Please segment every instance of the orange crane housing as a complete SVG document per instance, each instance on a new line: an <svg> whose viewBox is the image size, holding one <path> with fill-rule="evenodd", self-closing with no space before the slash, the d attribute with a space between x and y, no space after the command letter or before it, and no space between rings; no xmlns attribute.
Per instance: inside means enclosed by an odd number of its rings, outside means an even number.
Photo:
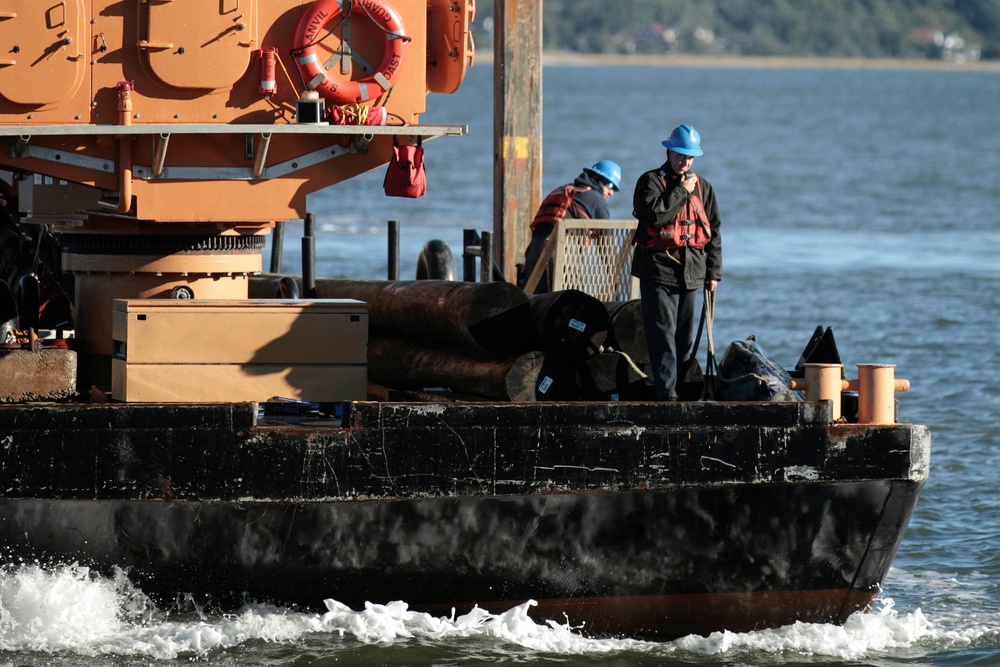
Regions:
<svg viewBox="0 0 1000 667"><path fill-rule="evenodd" d="M76 332L81 352L109 356L112 299L159 297L184 284L199 298L246 299L248 274L261 271L263 239L277 222L305 216L306 195L388 163L394 137L404 143L466 132L463 126L420 125L428 92L453 93L461 84L474 53L470 30L475 0L219 0L211 3L180 0L5 0L0 9L0 168L7 171L25 221L45 228L59 240L64 270L75 275ZM354 119L357 125L331 124L334 119Z"/></svg>

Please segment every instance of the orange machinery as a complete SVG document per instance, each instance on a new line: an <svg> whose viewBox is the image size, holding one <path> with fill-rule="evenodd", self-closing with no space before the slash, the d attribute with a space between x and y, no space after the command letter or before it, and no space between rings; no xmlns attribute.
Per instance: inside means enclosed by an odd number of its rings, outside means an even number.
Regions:
<svg viewBox="0 0 1000 667"><path fill-rule="evenodd" d="M107 357L111 351L111 307L112 299L162 297L184 285L199 299L246 299L248 274L261 271L263 239L275 222L304 217L307 194L388 163L393 141L463 134L464 126L419 125L428 92L451 93L459 87L474 56L470 28L475 0L56 0L2 0L0 14L0 168L10 171L26 218L54 234L62 250L62 269L75 275L75 328L81 352ZM330 124L324 110L358 121L359 125Z"/></svg>

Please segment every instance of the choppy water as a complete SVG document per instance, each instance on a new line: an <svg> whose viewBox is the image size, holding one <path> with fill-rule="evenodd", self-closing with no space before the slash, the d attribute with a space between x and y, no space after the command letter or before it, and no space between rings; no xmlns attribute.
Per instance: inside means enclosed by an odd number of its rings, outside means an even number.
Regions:
<svg viewBox="0 0 1000 667"><path fill-rule="evenodd" d="M518 607L502 615L435 619L395 605L317 614L259 606L224 616L183 604L172 610L153 608L123 580L96 579L77 567L48 572L12 565L0 577L0 665L123 665L193 661L213 665L472 665L552 662L567 665L992 665L1000 654L1000 497L996 482L1000 459L1000 353L995 339L1000 305L1000 214L1000 140L993 107L1000 96L1000 74L968 72L698 69L637 67L545 67L544 189L552 189L601 157L621 162L628 184L664 157L659 142L677 123L692 122L702 133L706 153L694 167L716 186L725 223L725 276L717 298L716 344L753 335L775 358L791 367L817 325L832 326L849 375L856 363L895 363L897 376L911 379L912 391L899 395L901 419L927 424L933 432L932 472L875 611L852 617L845 626L797 625L772 631L687 638L664 644L583 638L570 627L536 625ZM429 194L417 201L385 199L381 191L381 173L373 173L310 197L319 224L318 275L382 278L386 276L386 220L402 222L402 276L413 277L420 246L434 237L447 241L457 254L464 228L489 230L492 223L491 67L477 66L459 95L430 97L424 121L469 124L470 136L428 143ZM291 223L286 236L285 271L297 272L301 223ZM629 192L610 201L614 217L629 217Z"/></svg>

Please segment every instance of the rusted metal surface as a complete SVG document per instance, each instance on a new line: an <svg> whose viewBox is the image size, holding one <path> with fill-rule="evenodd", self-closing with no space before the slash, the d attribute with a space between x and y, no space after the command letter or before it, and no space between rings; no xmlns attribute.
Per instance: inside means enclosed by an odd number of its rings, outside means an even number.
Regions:
<svg viewBox="0 0 1000 667"><path fill-rule="evenodd" d="M695 593L676 595L546 599L538 602L531 615L563 623L568 618L577 620L584 634L620 636L622 628L630 628L629 636L667 640L694 634L706 634L706 628L725 628L731 632L745 632L789 625L802 619L802 609L815 610L811 615L814 622L843 623L852 612L868 608L878 595L875 591L833 589L788 592L780 591L763 591L715 594L711 593ZM506 611L512 605L506 601L499 603L485 603L478 605L495 613ZM450 615L450 609L430 607L426 610L441 615Z"/></svg>
<svg viewBox="0 0 1000 667"><path fill-rule="evenodd" d="M461 392L493 400L523 402L539 400L570 400L576 398L577 386L575 368L558 357L535 351L503 355L489 354L468 349L452 348L399 338L373 335L368 344L369 376L372 382L403 390L420 390L426 387L447 387L449 392Z"/></svg>
<svg viewBox="0 0 1000 667"><path fill-rule="evenodd" d="M38 350L0 350L0 403L18 403L28 401L50 401L66 399L76 395L76 383L77 356L74 351L62 349L42 349Z"/></svg>
<svg viewBox="0 0 1000 667"><path fill-rule="evenodd" d="M478 283L434 280L393 281L371 280L318 279L315 286L318 298L348 298L361 300L368 304L371 331L380 333L425 340L430 342L500 353L520 351L529 325L529 305L527 296L511 283ZM250 279L249 296L253 298L269 298L274 296L283 277L275 275L254 276Z"/></svg>

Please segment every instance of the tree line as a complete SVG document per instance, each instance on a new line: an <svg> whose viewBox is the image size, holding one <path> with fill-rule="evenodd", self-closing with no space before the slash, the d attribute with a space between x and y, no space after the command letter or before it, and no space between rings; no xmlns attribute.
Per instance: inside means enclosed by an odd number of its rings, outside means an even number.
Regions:
<svg viewBox="0 0 1000 667"><path fill-rule="evenodd" d="M676 54L765 56L971 60L1000 58L1000 0L742 0L543 0L543 44L545 49L605 54ZM494 0L477 0L475 35L480 46L490 46Z"/></svg>

